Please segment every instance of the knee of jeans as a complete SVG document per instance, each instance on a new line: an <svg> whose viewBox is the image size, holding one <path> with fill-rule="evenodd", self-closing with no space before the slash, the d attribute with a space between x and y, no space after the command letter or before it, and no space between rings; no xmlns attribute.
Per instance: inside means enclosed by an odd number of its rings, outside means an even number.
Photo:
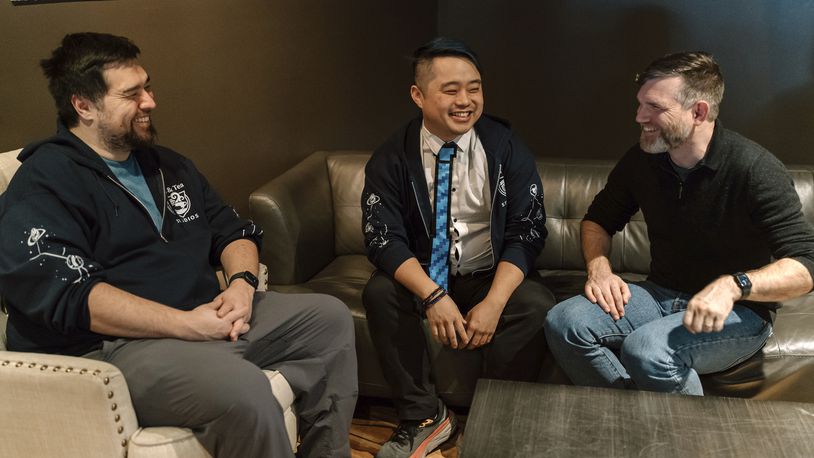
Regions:
<svg viewBox="0 0 814 458"><path fill-rule="evenodd" d="M637 332L635 331L626 337L622 344L620 351L620 360L627 370L637 379L636 375L651 374L668 370L673 364L668 353L661 350L664 348L663 343L656 337L644 332Z"/></svg>
<svg viewBox="0 0 814 458"><path fill-rule="evenodd" d="M584 321L581 313L579 313L576 307L572 307L572 299L558 304L549 311L546 316L544 327L546 337L549 342L576 342L590 340L588 325Z"/></svg>

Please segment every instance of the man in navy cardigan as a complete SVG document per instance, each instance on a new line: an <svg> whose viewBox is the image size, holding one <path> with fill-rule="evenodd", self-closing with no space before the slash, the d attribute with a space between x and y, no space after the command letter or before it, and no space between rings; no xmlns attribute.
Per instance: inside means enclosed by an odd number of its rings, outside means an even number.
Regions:
<svg viewBox="0 0 814 458"><path fill-rule="evenodd" d="M362 294L370 331L385 375L390 385L401 423L377 457L424 456L450 437L455 429L455 417L436 396L422 323L425 316L432 338L451 349L468 350L483 348L485 377L534 381L538 376L544 344L542 327L547 309L554 302L533 266L546 237L543 191L532 154L503 120L483 115L483 85L477 56L461 42L439 37L416 50L414 57L415 84L411 86L411 96L423 115L410 121L374 152L366 168L366 179L362 197L363 218L362 225L369 259L377 268ZM446 224L435 222L436 180L437 159L441 147L454 148L449 177L449 214ZM447 239L437 258L449 265L448 275L432 278L427 272L433 238Z"/></svg>

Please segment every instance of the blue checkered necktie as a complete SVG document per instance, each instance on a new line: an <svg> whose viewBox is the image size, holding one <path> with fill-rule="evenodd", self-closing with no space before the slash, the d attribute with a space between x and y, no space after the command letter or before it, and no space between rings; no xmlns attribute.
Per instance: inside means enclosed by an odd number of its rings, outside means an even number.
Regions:
<svg viewBox="0 0 814 458"><path fill-rule="evenodd" d="M457 145L453 142L446 142L438 153L436 161L435 190L435 231L433 240L429 273L430 278L446 290L448 289L450 240L449 235L449 192L452 179L452 160L455 155Z"/></svg>

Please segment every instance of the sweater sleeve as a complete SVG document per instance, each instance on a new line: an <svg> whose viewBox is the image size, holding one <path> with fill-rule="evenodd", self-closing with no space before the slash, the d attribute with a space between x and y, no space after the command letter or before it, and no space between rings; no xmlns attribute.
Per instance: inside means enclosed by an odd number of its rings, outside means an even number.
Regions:
<svg viewBox="0 0 814 458"><path fill-rule="evenodd" d="M636 179L635 174L636 151L634 147L619 161L609 174L606 185L594 198L584 218L599 225L611 236L622 230L639 208L629 186Z"/></svg>
<svg viewBox="0 0 814 458"><path fill-rule="evenodd" d="M748 181L750 218L765 236L774 259L791 258L803 264L814 279L814 228L805 220L799 196L795 189L793 180L781 162L771 154L765 153L750 167Z"/></svg>
<svg viewBox="0 0 814 458"><path fill-rule="evenodd" d="M404 186L406 174L398 162L384 151L380 150L375 152L367 164L365 170L365 183L361 197L362 219L362 229L368 258L377 267L392 276L400 265L414 255L410 249L404 218L404 208L403 201L404 193L409 191Z"/></svg>
<svg viewBox="0 0 814 458"><path fill-rule="evenodd" d="M498 178L498 193L505 193L507 200L507 218L501 260L510 262L519 268L526 274L533 269L536 258L542 250L547 233L545 226L546 215L544 205L544 195L542 185L533 156L528 149L520 140L513 136L509 144L510 151L503 175Z"/></svg>

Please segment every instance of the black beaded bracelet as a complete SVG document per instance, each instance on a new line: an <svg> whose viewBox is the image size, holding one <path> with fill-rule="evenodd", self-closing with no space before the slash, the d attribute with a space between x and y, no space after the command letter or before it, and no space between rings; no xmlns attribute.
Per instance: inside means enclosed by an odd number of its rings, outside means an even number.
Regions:
<svg viewBox="0 0 814 458"><path fill-rule="evenodd" d="M426 309L438 302L441 299L446 296L447 296L447 291L442 289L440 293L428 302L424 304L424 308Z"/></svg>
<svg viewBox="0 0 814 458"><path fill-rule="evenodd" d="M426 307L435 297L437 295L443 291L443 287L440 286L437 288L425 298L422 301L422 306Z"/></svg>

